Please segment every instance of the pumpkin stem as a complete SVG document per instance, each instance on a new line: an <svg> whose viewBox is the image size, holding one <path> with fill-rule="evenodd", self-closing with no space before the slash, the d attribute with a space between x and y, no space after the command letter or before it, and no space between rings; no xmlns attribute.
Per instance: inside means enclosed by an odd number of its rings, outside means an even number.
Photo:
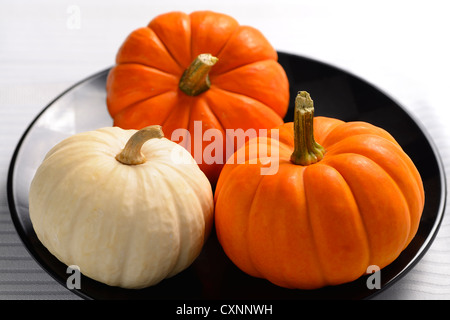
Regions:
<svg viewBox="0 0 450 320"><path fill-rule="evenodd" d="M308 92L304 91L299 91L295 100L294 119L294 150L290 159L294 164L306 166L320 161L324 157L325 149L315 141L313 128L314 110L313 100L311 98Z"/></svg>
<svg viewBox="0 0 450 320"><path fill-rule="evenodd" d="M209 72L212 67L219 59L208 53L206 54L200 54L190 65L184 72L180 80L179 84L179 88L185 93L190 96L195 96L209 89L210 87Z"/></svg>
<svg viewBox="0 0 450 320"><path fill-rule="evenodd" d="M115 159L120 162L126 165L135 165L142 164L146 162L145 156L141 153L141 149L144 143L149 140L155 138L159 139L164 137L161 126L157 125L153 125L141 129L131 136L124 148L121 152L116 155Z"/></svg>

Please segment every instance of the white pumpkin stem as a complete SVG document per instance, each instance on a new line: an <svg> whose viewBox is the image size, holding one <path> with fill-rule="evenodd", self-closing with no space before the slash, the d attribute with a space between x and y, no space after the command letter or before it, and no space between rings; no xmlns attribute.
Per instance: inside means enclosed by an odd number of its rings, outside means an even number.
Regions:
<svg viewBox="0 0 450 320"><path fill-rule="evenodd" d="M141 129L131 136L124 148L121 152L116 155L115 159L120 162L126 165L136 165L145 163L147 158L142 154L141 149L144 143L149 140L155 138L159 139L164 137L164 135L161 126L157 125L153 125Z"/></svg>

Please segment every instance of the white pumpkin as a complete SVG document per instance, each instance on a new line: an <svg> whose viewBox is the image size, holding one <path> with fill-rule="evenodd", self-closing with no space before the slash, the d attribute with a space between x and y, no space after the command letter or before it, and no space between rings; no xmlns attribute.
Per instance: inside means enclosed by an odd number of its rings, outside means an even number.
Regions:
<svg viewBox="0 0 450 320"><path fill-rule="evenodd" d="M108 285L129 288L141 288L153 285L186 269L198 256L211 229L213 217L213 198L211 185L190 154L179 145L163 137L160 126L152 126L139 130L126 130L116 127L109 127L74 135L64 140L51 149L37 170L30 187L29 208L31 221L38 238L49 251L66 265L77 265L84 275Z"/></svg>

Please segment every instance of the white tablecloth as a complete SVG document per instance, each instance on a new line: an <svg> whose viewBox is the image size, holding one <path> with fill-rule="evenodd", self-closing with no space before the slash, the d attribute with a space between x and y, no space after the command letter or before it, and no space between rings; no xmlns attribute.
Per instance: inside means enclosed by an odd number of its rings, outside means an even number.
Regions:
<svg viewBox="0 0 450 320"><path fill-rule="evenodd" d="M52 99L74 83L113 64L116 52L123 40L132 30L145 25L157 14L177 10L187 12L208 9L232 15L241 23L259 28L277 50L306 56L335 65L365 79L384 91L411 111L423 124L438 146L447 172L450 167L449 140L450 107L448 95L450 84L448 77L450 71L448 37L450 26L448 2L435 0L419 1L332 1L267 0L187 1L167 0L163 1L123 0L98 2L85 0L58 1L54 0L36 1L1 0L0 8L0 299L79 299L75 295L57 283L40 268L24 248L12 224L7 202L6 183L9 163L16 144L31 121ZM376 299L450 299L450 221L447 213L434 243L420 262L406 276L376 297Z"/></svg>

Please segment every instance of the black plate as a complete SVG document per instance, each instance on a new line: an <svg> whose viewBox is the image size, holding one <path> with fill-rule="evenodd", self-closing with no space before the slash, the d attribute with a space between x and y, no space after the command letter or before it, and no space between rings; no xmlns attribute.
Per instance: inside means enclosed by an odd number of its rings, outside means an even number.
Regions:
<svg viewBox="0 0 450 320"><path fill-rule="evenodd" d="M89 299L358 299L369 298L385 289L410 270L422 257L434 239L443 216L446 198L446 182L443 168L439 155L428 134L401 106L379 90L361 79L339 69L317 61L285 53L279 53L279 61L287 72L291 88L291 101L299 89L308 91L315 100L316 115L334 117L345 121L362 120L384 128L392 134L416 165L422 177L426 195L426 201L419 229L413 241L394 262L381 271L381 289L368 289L366 276L347 284L310 291L285 289L274 285L265 280L251 277L238 270L224 254L213 232L200 256L189 268L172 278L163 280L160 284L146 289L132 290L111 287L82 276L80 289L73 291L82 297ZM74 133L112 125L105 103L105 82L109 70L105 70L86 79L73 86L50 103L34 120L23 135L13 155L8 176L8 199L12 218L18 233L29 252L46 271L64 286L71 273L67 273L67 267L50 254L37 238L30 222L28 208L28 194L30 182L47 151L56 143ZM293 121L293 104L291 103L285 121Z"/></svg>

